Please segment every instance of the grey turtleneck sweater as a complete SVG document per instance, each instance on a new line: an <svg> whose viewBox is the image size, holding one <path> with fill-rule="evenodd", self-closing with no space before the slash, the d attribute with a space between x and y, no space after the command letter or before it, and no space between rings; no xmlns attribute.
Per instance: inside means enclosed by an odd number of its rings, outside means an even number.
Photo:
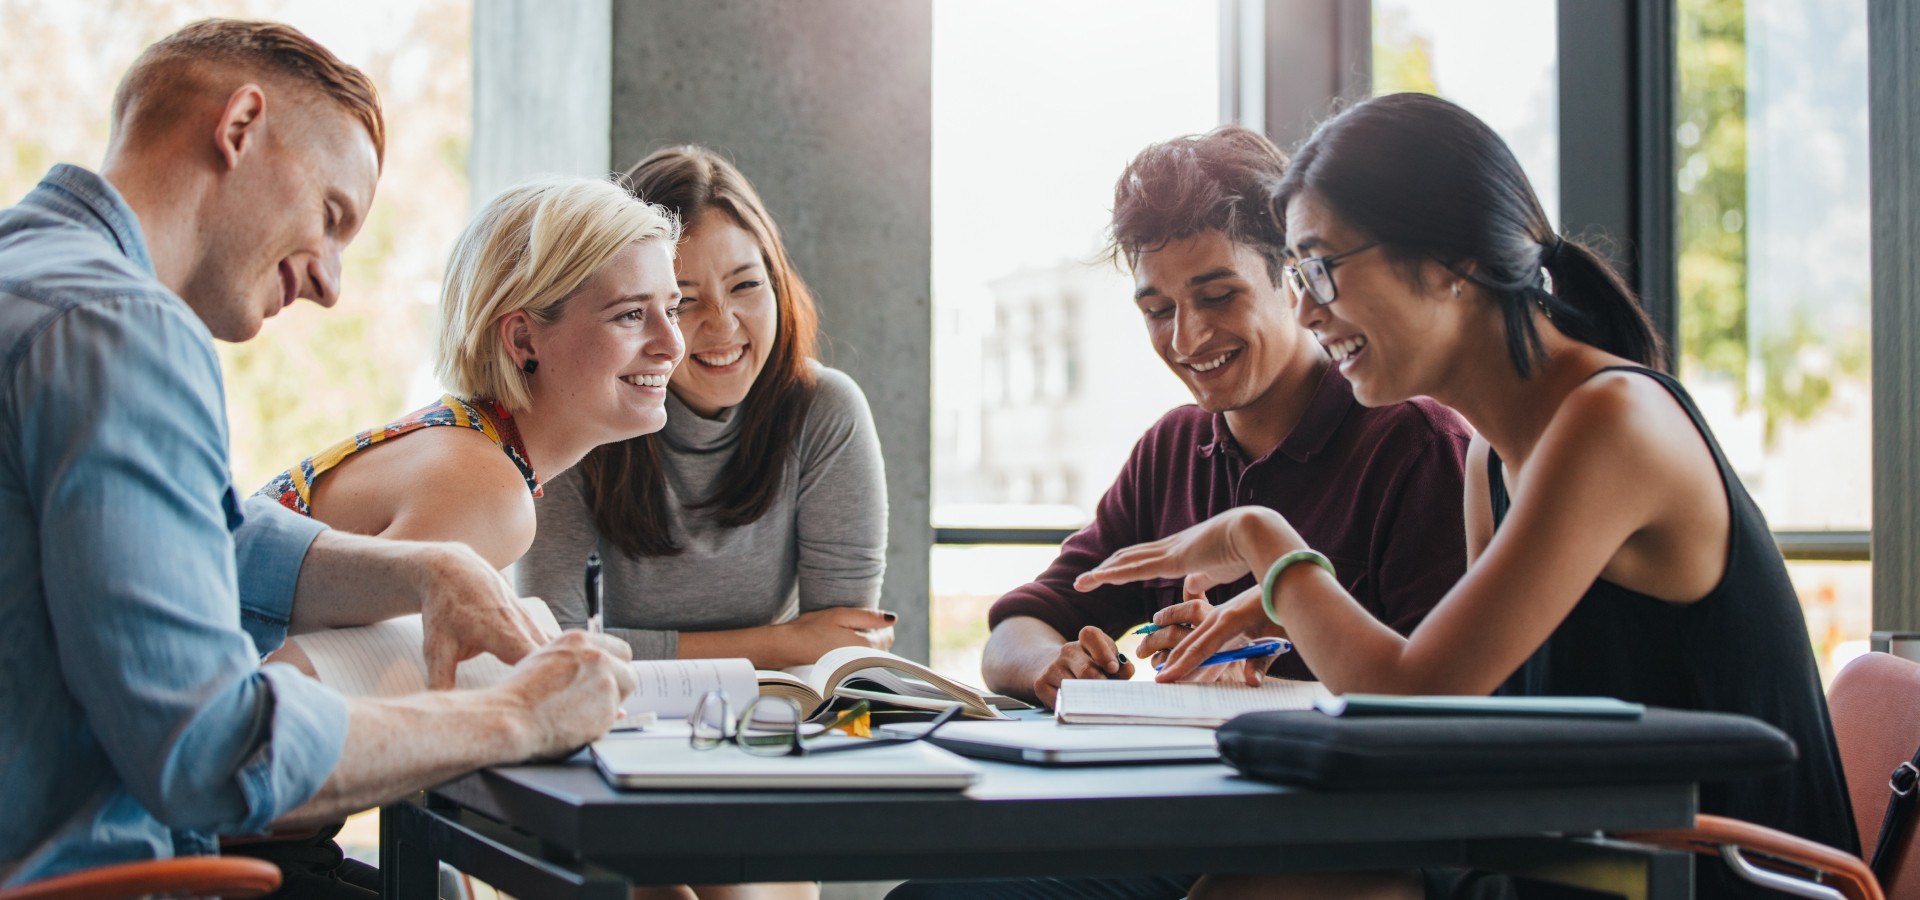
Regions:
<svg viewBox="0 0 1920 900"><path fill-rule="evenodd" d="M604 564L605 632L629 641L636 659L677 657L679 632L736 629L784 622L803 612L838 606L876 607L881 590L886 544L887 502L881 451L866 401L856 382L837 370L817 365L818 391L786 464L779 496L761 520L734 529L713 524L707 512L685 507L711 495L722 468L738 444L741 423L736 406L711 419L701 418L668 391L668 422L661 433L670 533L682 550L678 556L631 558L600 539L587 506L578 467L544 484L544 496L536 501L537 529L535 543L515 567L520 592L545 599L563 628L583 627L586 620L583 574L588 552L597 549Z"/></svg>

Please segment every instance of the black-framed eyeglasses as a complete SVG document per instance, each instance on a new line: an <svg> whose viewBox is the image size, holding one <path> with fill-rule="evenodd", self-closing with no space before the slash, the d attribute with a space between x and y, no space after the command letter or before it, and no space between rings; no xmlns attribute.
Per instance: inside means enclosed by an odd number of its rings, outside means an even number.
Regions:
<svg viewBox="0 0 1920 900"><path fill-rule="evenodd" d="M1332 269L1342 260L1380 245L1382 241L1373 241L1348 251L1329 256L1319 256L1303 259L1294 264L1283 267L1283 273L1289 285L1296 294L1302 297L1310 297L1319 305L1329 305L1337 299L1337 287L1331 275Z"/></svg>
<svg viewBox="0 0 1920 900"><path fill-rule="evenodd" d="M802 756L904 744L925 739L962 710L958 703L944 710L932 720L927 730L914 736L891 737L823 745L813 742L819 736L857 720L870 712L864 699L841 713L831 722L817 727L804 722L798 705L784 697L762 696L752 701L736 716L726 691L714 690L703 695L689 719L690 727L689 744L695 750L712 750L730 742L749 754L763 756Z"/></svg>

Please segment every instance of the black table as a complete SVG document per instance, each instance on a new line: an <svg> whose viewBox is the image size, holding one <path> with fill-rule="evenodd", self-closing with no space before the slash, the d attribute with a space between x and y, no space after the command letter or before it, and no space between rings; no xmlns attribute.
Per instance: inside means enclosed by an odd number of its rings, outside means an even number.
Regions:
<svg viewBox="0 0 1920 900"><path fill-rule="evenodd" d="M494 768L466 776L383 810L381 859L389 898L432 900L442 860L517 897L625 900L628 885L956 877L1061 876L1191 871L1228 872L1474 866L1649 898L1691 897L1692 856L1607 840L1595 832L1690 826L1696 809L1693 784L1462 792L1318 793L1249 781L1220 764L1051 769L981 762L986 777L966 792L615 791L601 779L584 753L564 764Z"/></svg>

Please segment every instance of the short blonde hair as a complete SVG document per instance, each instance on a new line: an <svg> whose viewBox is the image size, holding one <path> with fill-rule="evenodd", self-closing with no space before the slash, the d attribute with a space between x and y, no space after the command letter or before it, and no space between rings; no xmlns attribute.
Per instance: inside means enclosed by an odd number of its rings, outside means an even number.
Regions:
<svg viewBox="0 0 1920 900"><path fill-rule="evenodd" d="M441 295L435 347L435 373L452 393L467 400L492 399L517 412L531 405L526 373L515 365L499 333L500 322L513 311L523 311L540 324L557 320L567 300L594 274L632 243L663 240L671 258L679 236L680 222L663 208L637 199L611 182L578 178L544 178L510 188L490 200L465 227L451 256Z"/></svg>

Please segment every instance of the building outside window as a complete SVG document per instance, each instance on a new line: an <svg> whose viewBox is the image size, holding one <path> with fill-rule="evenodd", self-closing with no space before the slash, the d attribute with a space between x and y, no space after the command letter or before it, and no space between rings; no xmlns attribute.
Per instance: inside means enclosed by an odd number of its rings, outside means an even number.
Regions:
<svg viewBox="0 0 1920 900"><path fill-rule="evenodd" d="M1043 3L988 1L934 4L933 162L934 446L933 518L936 528L1077 527L1086 523L1138 437L1166 410L1192 399L1151 350L1132 296L1131 274L1100 259L1115 180L1133 155L1149 144L1219 125L1219 26L1215 4L1170 0L1072 0ZM935 546L931 561L932 661L936 668L976 683L990 601L1039 574L1055 555L1056 546Z"/></svg>

